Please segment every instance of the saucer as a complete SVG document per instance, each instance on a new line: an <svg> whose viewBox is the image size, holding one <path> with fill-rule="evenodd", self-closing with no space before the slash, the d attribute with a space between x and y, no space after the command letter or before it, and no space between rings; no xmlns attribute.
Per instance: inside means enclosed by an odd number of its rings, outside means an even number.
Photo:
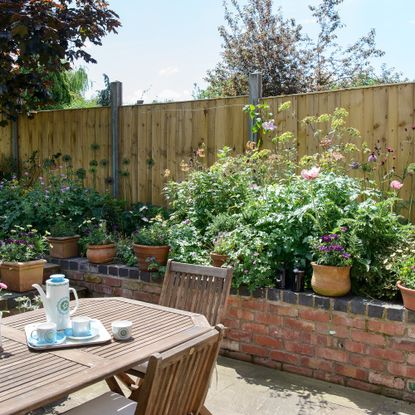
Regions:
<svg viewBox="0 0 415 415"><path fill-rule="evenodd" d="M58 345L64 343L66 339L66 337L64 333L58 331L57 334L57 338L55 342L53 343L47 343L41 342L38 340L32 337L29 338L28 341L32 346L39 347L46 347Z"/></svg>
<svg viewBox="0 0 415 415"><path fill-rule="evenodd" d="M65 329L65 334L68 339L75 340L87 340L91 339L95 337L99 334L99 330L94 327L91 330L89 335L79 336L75 336L72 334L72 330L71 328Z"/></svg>

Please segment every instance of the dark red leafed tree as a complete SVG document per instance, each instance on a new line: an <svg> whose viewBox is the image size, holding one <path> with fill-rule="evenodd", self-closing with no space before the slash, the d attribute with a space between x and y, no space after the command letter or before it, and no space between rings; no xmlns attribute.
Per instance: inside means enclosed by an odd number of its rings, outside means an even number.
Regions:
<svg viewBox="0 0 415 415"><path fill-rule="evenodd" d="M24 112L29 113L32 109L53 103L52 96L50 92L51 74L62 72L71 68L73 63L77 60L95 63L94 58L85 50L88 43L101 45L101 39L107 34L112 32L117 33L117 29L120 25L118 15L110 9L107 1L87 0L0 0L0 115L5 119L12 119L18 114Z"/></svg>

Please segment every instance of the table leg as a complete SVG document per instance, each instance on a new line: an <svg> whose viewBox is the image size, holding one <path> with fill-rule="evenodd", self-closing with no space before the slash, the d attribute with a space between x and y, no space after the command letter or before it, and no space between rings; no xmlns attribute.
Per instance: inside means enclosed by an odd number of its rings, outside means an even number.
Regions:
<svg viewBox="0 0 415 415"><path fill-rule="evenodd" d="M119 394L124 396L124 394L122 390L115 377L113 376L106 379L105 380L107 384L111 391Z"/></svg>

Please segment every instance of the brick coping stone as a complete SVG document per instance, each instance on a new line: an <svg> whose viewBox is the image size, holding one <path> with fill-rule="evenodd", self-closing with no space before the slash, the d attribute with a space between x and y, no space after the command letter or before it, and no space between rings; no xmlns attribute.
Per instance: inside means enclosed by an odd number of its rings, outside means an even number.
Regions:
<svg viewBox="0 0 415 415"><path fill-rule="evenodd" d="M259 288L251 293L247 288L243 287L238 289L231 289L231 295L238 295L244 297L250 297L272 301L277 301L295 305L305 306L317 309L322 309L330 311L338 311L358 315L395 321L415 323L415 313L404 308L402 304L371 299L364 298L351 295L335 298L331 298L317 295L310 291L301 292L297 292L275 288ZM60 265L63 270L77 271L81 272L127 278L147 282L161 283L162 277L157 273L139 271L137 267L130 267L125 265L115 264L92 264L85 258L58 259L49 257L47 261Z"/></svg>

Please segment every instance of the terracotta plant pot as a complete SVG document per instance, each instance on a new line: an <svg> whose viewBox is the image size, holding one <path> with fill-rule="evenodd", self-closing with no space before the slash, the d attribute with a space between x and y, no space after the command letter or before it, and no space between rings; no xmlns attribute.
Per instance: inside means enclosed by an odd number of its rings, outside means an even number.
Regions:
<svg viewBox="0 0 415 415"><path fill-rule="evenodd" d="M413 289L408 288L402 285L401 286L401 281L397 281L397 286L400 290L403 299L404 307L410 310L415 311L415 290Z"/></svg>
<svg viewBox="0 0 415 415"><path fill-rule="evenodd" d="M112 262L116 254L116 244L107 244L105 245L88 245L87 251L86 255L89 262L96 264L100 264Z"/></svg>
<svg viewBox="0 0 415 415"><path fill-rule="evenodd" d="M349 266L340 267L321 265L312 262L313 272L311 283L313 290L318 294L331 297L336 297L345 295L349 292L351 288L350 271L351 267Z"/></svg>
<svg viewBox="0 0 415 415"><path fill-rule="evenodd" d="M47 239L49 243L49 252L51 257L58 258L66 258L77 257L79 253L78 246L78 241L80 237L79 235L76 235L68 237L48 237Z"/></svg>
<svg viewBox="0 0 415 415"><path fill-rule="evenodd" d="M167 262L170 246L166 245L158 246L149 246L145 245L133 244L133 249L137 259L140 270L145 271L155 271L151 265L155 263L161 266L166 266Z"/></svg>
<svg viewBox="0 0 415 415"><path fill-rule="evenodd" d="M42 284L44 267L46 260L42 259L38 260L23 262L4 262L0 264L1 280L8 286L8 290L18 292L23 292L33 290L32 284Z"/></svg>
<svg viewBox="0 0 415 415"><path fill-rule="evenodd" d="M212 252L210 255L211 259L211 262L214 267L222 267L222 266L229 258L229 256L227 255L223 255Z"/></svg>

